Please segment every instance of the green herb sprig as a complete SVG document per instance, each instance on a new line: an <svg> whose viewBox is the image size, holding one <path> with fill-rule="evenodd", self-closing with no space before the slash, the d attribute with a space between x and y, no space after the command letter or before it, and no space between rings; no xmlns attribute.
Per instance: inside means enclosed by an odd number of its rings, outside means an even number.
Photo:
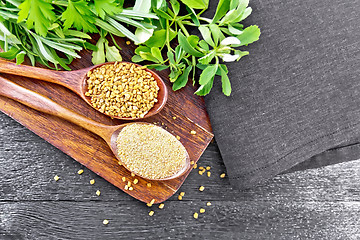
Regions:
<svg viewBox="0 0 360 240"><path fill-rule="evenodd" d="M80 58L78 52L85 48L94 51L92 60L95 65L106 61L121 61L120 48L114 40L113 36L126 37L139 44L147 40L153 33L155 26L149 24L150 19L157 19L157 16L145 9L141 8L139 0L135 1L134 7L128 8L123 8L123 0L93 0L89 1L81 0L14 0L4 1L0 0L0 47L5 51L0 53L0 57L8 59L16 59L17 64L21 64L26 56L30 59L32 64L39 62L48 67L58 69L58 65L68 70L71 70L67 65L71 63L74 58ZM89 43L90 37L87 33L100 33L100 38L95 46ZM110 35L113 40L114 46L110 46L108 41L105 35ZM132 26L134 30L130 31L128 26Z"/></svg>
<svg viewBox="0 0 360 240"><path fill-rule="evenodd" d="M147 66L159 70L170 68L170 80L173 84L173 91L181 89L186 85L190 75L195 82L195 75L196 69L200 69L201 73L198 81L200 85L195 94L203 96L208 94L212 87L216 75L220 76L222 83L222 89L224 94L229 96L231 92L231 85L228 76L228 70L224 62L230 62L237 61L250 53L237 48L245 46L258 40L260 35L260 29L255 25L249 26L245 28L240 22L247 18L251 13L252 9L248 5L250 0L220 0L217 6L216 12L212 18L206 18L202 16L203 12L208 8L208 0L172 0L167 4L160 0L153 2L152 7L159 19L151 21L157 27L152 37L137 48L131 61L138 62L146 60L155 63ZM195 35L189 33L190 27L197 28L202 39ZM186 8L186 14L180 15L181 8ZM174 48L172 42L178 40L179 45ZM166 53L167 58L164 59L162 53Z"/></svg>

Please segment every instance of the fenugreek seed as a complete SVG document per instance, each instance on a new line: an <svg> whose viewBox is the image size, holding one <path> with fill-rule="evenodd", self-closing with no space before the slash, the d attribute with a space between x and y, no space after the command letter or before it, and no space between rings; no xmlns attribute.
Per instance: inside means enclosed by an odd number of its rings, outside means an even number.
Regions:
<svg viewBox="0 0 360 240"><path fill-rule="evenodd" d="M198 213L196 211L193 215L194 218L197 219L198 219Z"/></svg>
<svg viewBox="0 0 360 240"><path fill-rule="evenodd" d="M148 111L152 108L157 101L157 99L159 88L151 73L141 69L130 63L119 64L115 63L101 66L87 73L88 90L85 95L91 97L91 103L95 108L104 113L111 116L134 118L144 117ZM143 80L148 77L147 81Z"/></svg>
<svg viewBox="0 0 360 240"><path fill-rule="evenodd" d="M153 216L154 215L154 211L150 211L149 214L149 216Z"/></svg>
<svg viewBox="0 0 360 240"><path fill-rule="evenodd" d="M104 219L103 222L104 225L106 225L110 222L106 219Z"/></svg>
<svg viewBox="0 0 360 240"><path fill-rule="evenodd" d="M210 177L211 176L211 172L207 172L207 176Z"/></svg>
<svg viewBox="0 0 360 240"><path fill-rule="evenodd" d="M80 169L80 171L79 169L77 173L80 175L85 171L82 169Z"/></svg>
<svg viewBox="0 0 360 240"><path fill-rule="evenodd" d="M200 208L199 212L201 213L205 213L205 209L204 208Z"/></svg>
<svg viewBox="0 0 360 240"><path fill-rule="evenodd" d="M199 170L204 170L205 168L201 166L200 165Z"/></svg>
<svg viewBox="0 0 360 240"><path fill-rule="evenodd" d="M180 140L180 136L177 135L176 138L178 140Z"/></svg>
<svg viewBox="0 0 360 240"><path fill-rule="evenodd" d="M185 194L185 192L180 192L180 196L184 196Z"/></svg>
<svg viewBox="0 0 360 240"><path fill-rule="evenodd" d="M126 190L130 189L129 188L128 185L125 185L124 188Z"/></svg>
<svg viewBox="0 0 360 240"><path fill-rule="evenodd" d="M129 45L132 43L130 41L126 41L126 44Z"/></svg>
<svg viewBox="0 0 360 240"><path fill-rule="evenodd" d="M193 167L195 170L197 168L197 164L195 163Z"/></svg>
<svg viewBox="0 0 360 240"><path fill-rule="evenodd" d="M204 191L205 187L204 186L200 186L199 191L202 191L200 192Z"/></svg>
<svg viewBox="0 0 360 240"><path fill-rule="evenodd" d="M93 179L92 180L91 178L90 183L92 186L95 182L95 180Z"/></svg>
<svg viewBox="0 0 360 240"><path fill-rule="evenodd" d="M147 187L151 187L151 183L147 183Z"/></svg>
<svg viewBox="0 0 360 240"><path fill-rule="evenodd" d="M159 209L163 209L164 208L164 204L162 203L159 205Z"/></svg>
<svg viewBox="0 0 360 240"><path fill-rule="evenodd" d="M196 162L192 161L190 163L191 165L195 165L193 164Z"/></svg>
<svg viewBox="0 0 360 240"><path fill-rule="evenodd" d="M189 132L193 135L196 135L196 131L193 130Z"/></svg>
<svg viewBox="0 0 360 240"><path fill-rule="evenodd" d="M54 178L55 181L57 181L61 178L57 175L55 175Z"/></svg>
<svg viewBox="0 0 360 240"><path fill-rule="evenodd" d="M224 173L223 172L220 176L220 178L225 178L226 174Z"/></svg>
<svg viewBox="0 0 360 240"><path fill-rule="evenodd" d="M135 177L135 174L133 173L130 174L132 175L130 176Z"/></svg>
<svg viewBox="0 0 360 240"><path fill-rule="evenodd" d="M207 204L207 206L211 206L211 202L207 202L206 206Z"/></svg>
<svg viewBox="0 0 360 240"><path fill-rule="evenodd" d="M126 180L126 178L124 177L122 177L122 181L125 182Z"/></svg>
<svg viewBox="0 0 360 240"><path fill-rule="evenodd" d="M122 166L122 163L120 162L117 163L121 166Z"/></svg>
<svg viewBox="0 0 360 240"><path fill-rule="evenodd" d="M131 191L133 190L133 187L130 187L128 188L130 192Z"/></svg>
<svg viewBox="0 0 360 240"><path fill-rule="evenodd" d="M134 179L133 183L136 184L138 183L138 179Z"/></svg>
<svg viewBox="0 0 360 240"><path fill-rule="evenodd" d="M212 167L208 166L207 165L206 170L210 170L211 168Z"/></svg>
<svg viewBox="0 0 360 240"><path fill-rule="evenodd" d="M97 196L100 196L101 193L100 190L97 190L96 193Z"/></svg>
<svg viewBox="0 0 360 240"><path fill-rule="evenodd" d="M198 171L199 175L203 175L203 171L199 171L199 173Z"/></svg>
<svg viewBox="0 0 360 240"><path fill-rule="evenodd" d="M152 199L151 202L147 203L147 206L150 207L154 204L155 200L156 199Z"/></svg>
<svg viewBox="0 0 360 240"><path fill-rule="evenodd" d="M130 187L131 186L131 182L129 181L128 180L127 186Z"/></svg>
<svg viewBox="0 0 360 240"><path fill-rule="evenodd" d="M174 116L172 117L175 121L177 117Z"/></svg>
<svg viewBox="0 0 360 240"><path fill-rule="evenodd" d="M180 194L178 197L178 200L182 200L182 196Z"/></svg>

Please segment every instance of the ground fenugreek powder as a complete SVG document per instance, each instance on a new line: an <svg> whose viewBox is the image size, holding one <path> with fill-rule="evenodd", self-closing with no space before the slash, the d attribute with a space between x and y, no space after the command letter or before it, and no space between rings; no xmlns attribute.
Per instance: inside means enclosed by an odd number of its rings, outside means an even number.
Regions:
<svg viewBox="0 0 360 240"><path fill-rule="evenodd" d="M135 118L143 118L158 100L157 99L159 88L153 75L142 67L137 66L131 63L125 63L115 62L117 63L103 65L92 70L87 73L87 88L86 96L90 97L92 106L101 112L114 117Z"/></svg>
<svg viewBox="0 0 360 240"><path fill-rule="evenodd" d="M171 176L175 174L185 167L186 164L187 154L185 147L172 134L160 127L150 124L138 124L134 123L124 127L119 134L116 142L117 144L117 153L123 164L132 172L136 173L137 175L151 179L163 179Z"/></svg>

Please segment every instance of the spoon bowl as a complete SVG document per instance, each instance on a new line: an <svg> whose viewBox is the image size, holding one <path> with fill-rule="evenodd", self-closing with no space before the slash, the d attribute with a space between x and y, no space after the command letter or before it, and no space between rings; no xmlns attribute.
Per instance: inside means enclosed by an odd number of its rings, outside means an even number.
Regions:
<svg viewBox="0 0 360 240"><path fill-rule="evenodd" d="M21 76L28 77L36 79L61 85L62 86L71 90L77 94L87 103L93 108L100 112L100 111L91 104L91 98L85 95L88 89L87 80L87 73L95 69L104 65L110 65L116 62L110 62L97 65L83 69L71 71L58 71L34 67L23 65L16 65L15 63L7 61L0 59L0 73L6 73ZM166 104L168 96L168 91L166 86L164 82L158 74L151 70L146 68L145 70L151 74L156 81L159 88L157 99L158 100L145 116L141 118L119 117L101 113L113 118L124 120L137 120L150 117L160 112ZM142 65L131 63L139 67ZM128 62L120 62L125 63L131 64Z"/></svg>
<svg viewBox="0 0 360 240"><path fill-rule="evenodd" d="M122 161L117 152L117 145L116 141L123 128L131 124L144 124L153 125L145 122L139 122L129 123L113 126L106 125L95 121L79 114L58 104L46 97L37 93L20 86L10 81L0 77L0 96L4 96L21 103L38 111L62 118L88 130L103 138L120 163L128 170L147 180L160 181L170 180L179 177L189 170L190 166L190 158L185 148L186 157L184 167L174 174L166 178L156 179L149 178L138 174L130 169Z"/></svg>

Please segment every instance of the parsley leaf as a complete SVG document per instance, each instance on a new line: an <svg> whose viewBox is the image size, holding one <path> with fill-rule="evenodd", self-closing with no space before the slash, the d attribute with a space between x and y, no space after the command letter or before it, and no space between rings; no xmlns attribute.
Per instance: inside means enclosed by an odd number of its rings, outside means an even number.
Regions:
<svg viewBox="0 0 360 240"><path fill-rule="evenodd" d="M49 0L26 0L19 5L20 10L19 12L18 23L26 19L26 23L28 28L30 29L34 27L36 32L37 33L42 36L46 36L48 30L56 18L55 14L52 10L54 9L51 4Z"/></svg>
<svg viewBox="0 0 360 240"><path fill-rule="evenodd" d="M94 0L94 4L95 10L98 16L99 16L103 19L105 18L106 14L111 15L118 13L122 10L121 9L116 3L115 0Z"/></svg>
<svg viewBox="0 0 360 240"><path fill-rule="evenodd" d="M85 32L96 32L98 31L94 24L95 20L94 21L94 16L90 9L89 9L86 1L82 0L75 2L71 0L69 0L67 9L62 13L62 19L60 20L64 21L64 29L66 30L72 27L74 27L78 30L82 30Z"/></svg>

